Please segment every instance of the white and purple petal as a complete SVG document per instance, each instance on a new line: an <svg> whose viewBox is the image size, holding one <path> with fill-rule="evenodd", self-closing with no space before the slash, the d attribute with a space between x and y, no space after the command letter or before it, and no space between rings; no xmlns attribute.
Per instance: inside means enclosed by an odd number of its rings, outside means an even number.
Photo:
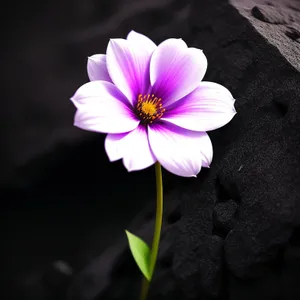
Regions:
<svg viewBox="0 0 300 300"><path fill-rule="evenodd" d="M164 106L167 106L189 94L199 85L205 74L207 67L207 60L202 50L194 48L188 48L184 41L180 39L168 39L160 44L154 52L151 59L150 66L150 80L153 87L153 93L157 96L162 98Z"/></svg>
<svg viewBox="0 0 300 300"><path fill-rule="evenodd" d="M74 125L82 129L104 133L121 133L128 132L136 128L140 122L131 110L130 104L124 95L111 83L104 81L92 81L85 84L79 88L71 99L77 109L75 116Z"/></svg>
<svg viewBox="0 0 300 300"><path fill-rule="evenodd" d="M157 161L151 150L149 144L148 140L147 129L141 125L137 127L137 128L130 132L125 134L108 134L105 141L105 149L110 161L114 161L123 158L123 163L128 171L132 171L144 169L152 165Z"/></svg>
<svg viewBox="0 0 300 300"><path fill-rule="evenodd" d="M112 82L110 77L108 73L106 62L106 55L102 54L98 54L88 57L87 70L90 81L101 80L105 81Z"/></svg>
<svg viewBox="0 0 300 300"><path fill-rule="evenodd" d="M166 121L186 129L197 131L207 131L216 129L222 127L230 121L236 113L234 106L235 101L228 89L221 85L216 83L203 81L194 91L182 99L172 104L163 115L162 120Z"/></svg>
<svg viewBox="0 0 300 300"><path fill-rule="evenodd" d="M150 59L154 50L154 46L146 50L145 51L145 46L149 44L148 38L140 34L133 32L129 34L127 41L124 39L111 39L107 48L106 57L108 72L113 82L128 99L133 106L134 106L137 100L138 94L143 94L147 93L150 85L150 76L149 72L150 64Z"/></svg>
<svg viewBox="0 0 300 300"><path fill-rule="evenodd" d="M127 36L127 39L135 48L140 49L136 51L146 52L151 58L151 56L153 52L157 47L157 45L150 39L146 36L142 34L136 32L132 30Z"/></svg>
<svg viewBox="0 0 300 300"><path fill-rule="evenodd" d="M160 164L168 171L176 175L186 177L195 177L200 171L202 166L209 166L213 156L212 145L209 136L204 132L199 132L191 131L169 124L163 123L165 124L157 124L148 127L148 133L150 146L152 151Z"/></svg>

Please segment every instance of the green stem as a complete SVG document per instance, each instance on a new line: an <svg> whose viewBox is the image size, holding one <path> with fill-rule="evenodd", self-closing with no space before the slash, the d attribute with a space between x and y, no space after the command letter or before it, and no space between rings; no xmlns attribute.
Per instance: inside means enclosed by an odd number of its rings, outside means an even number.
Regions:
<svg viewBox="0 0 300 300"><path fill-rule="evenodd" d="M155 165L156 183L157 197L156 212L155 227L152 245L150 257L149 268L151 276L149 282L144 276L141 291L140 300L146 300L147 298L150 282L152 278L154 272L158 254L159 249L159 245L161 232L163 215L163 190L162 175L161 166L157 161Z"/></svg>

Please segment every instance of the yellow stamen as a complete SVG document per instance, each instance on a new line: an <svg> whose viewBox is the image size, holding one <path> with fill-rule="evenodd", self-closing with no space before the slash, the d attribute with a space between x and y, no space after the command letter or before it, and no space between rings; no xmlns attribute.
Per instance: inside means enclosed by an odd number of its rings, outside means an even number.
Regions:
<svg viewBox="0 0 300 300"><path fill-rule="evenodd" d="M141 104L141 111L145 114L151 115L151 116L155 114L157 112L156 105L150 102L145 102Z"/></svg>
<svg viewBox="0 0 300 300"><path fill-rule="evenodd" d="M137 115L144 124L150 124L154 121L161 118L165 110L162 106L161 100L163 100L161 98L157 98L154 94L150 95L150 94L145 95L139 94L137 103L136 110Z"/></svg>

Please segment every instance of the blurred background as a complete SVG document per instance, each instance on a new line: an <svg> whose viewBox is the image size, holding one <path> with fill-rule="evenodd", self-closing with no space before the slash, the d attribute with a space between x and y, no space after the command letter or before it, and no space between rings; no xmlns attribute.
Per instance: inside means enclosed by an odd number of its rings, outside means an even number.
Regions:
<svg viewBox="0 0 300 300"><path fill-rule="evenodd" d="M68 281L92 259L97 256L120 236L133 218L155 195L154 172L152 168L136 173L128 173L121 162L109 163L103 147L104 135L86 132L72 126L75 109L69 99L80 85L88 81L86 70L87 56L98 53L105 53L109 38L118 37L124 39L131 29L147 35L157 43L168 37L188 37L188 16L190 12L190 1L182 0L87 0L35 1L9 1L2 9L1 85L2 97L0 134L2 142L1 148L0 187L1 207L0 211L1 229L1 260L3 283L0 293L1 299L48 299L50 290L55 286ZM168 173L165 179L165 189L174 184L177 179Z"/></svg>

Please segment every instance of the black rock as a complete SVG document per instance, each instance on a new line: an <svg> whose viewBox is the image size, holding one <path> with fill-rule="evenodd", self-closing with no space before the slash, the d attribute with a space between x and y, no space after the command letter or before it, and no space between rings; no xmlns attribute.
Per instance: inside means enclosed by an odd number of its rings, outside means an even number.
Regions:
<svg viewBox="0 0 300 300"><path fill-rule="evenodd" d="M229 88L236 99L237 114L231 122L223 128L209 133L214 146L214 158L211 169L203 171L197 180L191 180L187 188L175 187L172 194L166 194L166 202L181 201L180 217L171 227L165 226L166 233L162 239L162 248L149 299L296 299L300 297L298 287L299 269L291 267L291 263L299 253L296 247L292 253L289 244L299 226L300 214L300 187L299 160L300 92L299 55L299 48L285 33L288 27L279 27L275 24L295 25L300 23L300 19L295 19L295 10L288 1L274 6L261 3L234 1L232 5L223 0L215 1L213 5L208 1L194 1L189 20L190 31L181 37L191 45L203 49L208 58L209 66L205 80L218 82ZM131 267L126 269L126 279L113 274L123 266L117 265L106 275L111 282L105 289L98 289L97 296L83 299L133 299L137 297L138 281ZM115 261L126 260L130 260L129 251L125 248L115 256ZM129 280L133 284L118 294L113 292ZM144 220L138 227L149 227L149 221ZM257 17L257 8L266 18ZM150 229L141 236L150 237ZM267 20L273 27L264 25ZM279 15L285 22L278 21Z"/></svg>

